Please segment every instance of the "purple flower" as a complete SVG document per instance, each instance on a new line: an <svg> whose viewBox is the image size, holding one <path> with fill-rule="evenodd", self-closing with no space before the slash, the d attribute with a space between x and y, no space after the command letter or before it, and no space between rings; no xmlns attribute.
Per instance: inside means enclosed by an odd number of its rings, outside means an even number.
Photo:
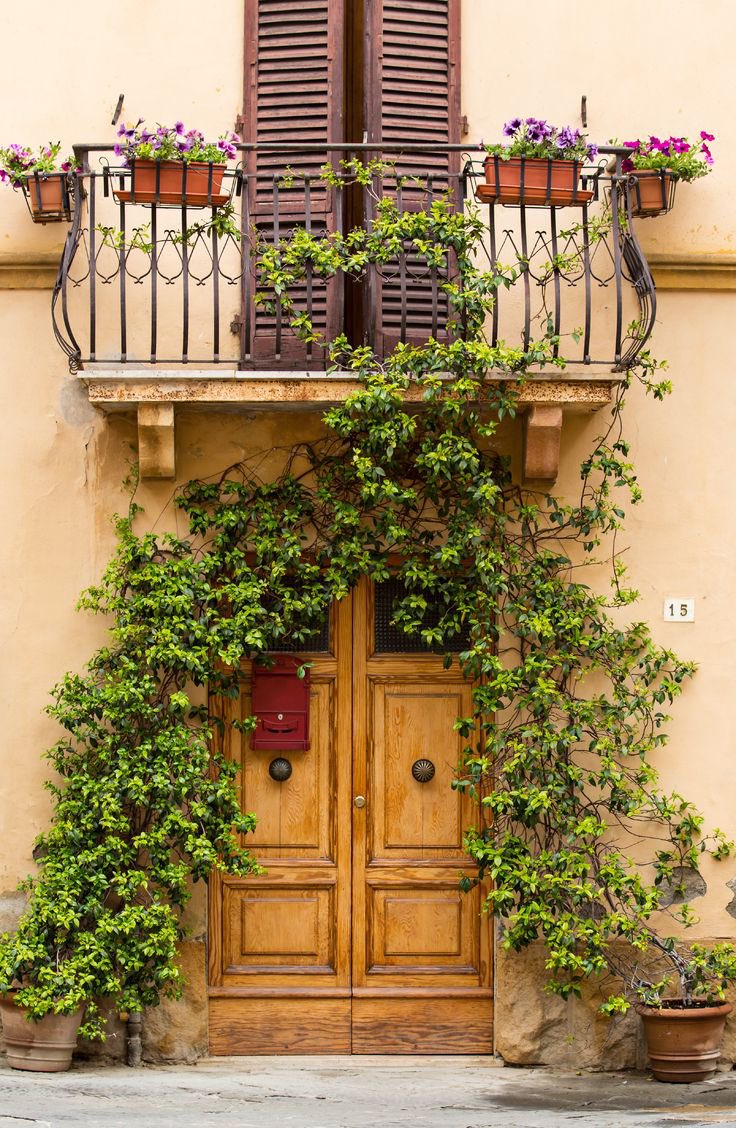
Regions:
<svg viewBox="0 0 736 1128"><path fill-rule="evenodd" d="M700 137L702 141L711 142L716 139L713 135L701 130Z"/></svg>
<svg viewBox="0 0 736 1128"><path fill-rule="evenodd" d="M529 118L526 122L527 135L532 142L539 143L545 139L545 123Z"/></svg>
<svg viewBox="0 0 736 1128"><path fill-rule="evenodd" d="M522 124L522 119L518 118L513 118L504 124L503 131L504 136L511 136L521 128Z"/></svg>
<svg viewBox="0 0 736 1128"><path fill-rule="evenodd" d="M627 157L622 160L622 171L626 173L631 173L634 169L634 165L632 160Z"/></svg>
<svg viewBox="0 0 736 1128"><path fill-rule="evenodd" d="M184 125L182 121L176 121L173 128L177 134L184 134L185 130Z"/></svg>
<svg viewBox="0 0 736 1128"><path fill-rule="evenodd" d="M123 153L123 147L119 143L115 143L113 151L116 156L121 156Z"/></svg>
<svg viewBox="0 0 736 1128"><path fill-rule="evenodd" d="M580 136L579 131L574 131L568 126L561 128L556 139L556 144L558 148L563 149L574 147Z"/></svg>
<svg viewBox="0 0 736 1128"><path fill-rule="evenodd" d="M586 146L586 152L588 160L594 160L598 154L598 148L595 144L591 143Z"/></svg>
<svg viewBox="0 0 736 1128"><path fill-rule="evenodd" d="M639 149L640 141L623 141L623 147L631 149Z"/></svg>
<svg viewBox="0 0 736 1128"><path fill-rule="evenodd" d="M714 162L712 155L707 145L703 142L701 147L706 160L706 164L712 165Z"/></svg>

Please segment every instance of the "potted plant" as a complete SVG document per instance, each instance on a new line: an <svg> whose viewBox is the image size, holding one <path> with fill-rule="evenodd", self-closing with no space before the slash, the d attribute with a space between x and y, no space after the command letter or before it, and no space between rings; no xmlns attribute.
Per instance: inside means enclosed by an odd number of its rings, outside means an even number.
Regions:
<svg viewBox="0 0 736 1128"><path fill-rule="evenodd" d="M648 977L633 984L638 1001L636 1008L642 1018L652 1072L658 1080L681 1083L705 1080L714 1074L719 1057L726 1019L732 1008L725 1000L725 988L736 980L736 950L732 944L720 943L710 948L695 943L688 947L670 937L656 940L656 947L666 974L656 981ZM673 979L678 991L672 994Z"/></svg>
<svg viewBox="0 0 736 1128"><path fill-rule="evenodd" d="M653 135L645 140L627 141L622 144L632 152L622 163L622 171L631 175L630 199L632 215L642 217L653 216L665 213L671 209L674 201L675 184L679 181L689 182L708 174L713 164L713 158L708 145L715 139L712 134L701 131L699 140L694 143L683 137L670 137L662 140Z"/></svg>
<svg viewBox="0 0 736 1128"><path fill-rule="evenodd" d="M39 1072L59 1072L67 1070L70 1066L84 1012L84 1007L78 1007L75 1011L56 1013L49 1011L38 1019L34 1019L32 1010L19 1002L20 990L12 990L0 997L0 1017L2 1021L2 1031L6 1046L8 1064L11 1068Z"/></svg>
<svg viewBox="0 0 736 1128"><path fill-rule="evenodd" d="M10 1067L23 1070L56 1072L68 1069L83 1019L83 1032L94 1038L98 1029L98 1012L92 994L104 994L104 981L110 971L110 963L99 944L92 941L89 895L95 879L91 872L86 881L80 880L82 865L68 866L64 855L55 856L56 828L38 838L34 855L41 860L42 874L22 882L20 888L32 895L14 933L0 935L0 1016ZM87 855L78 836L80 861Z"/></svg>
<svg viewBox="0 0 736 1128"><path fill-rule="evenodd" d="M587 142L581 131L568 126L558 127L536 118L516 118L505 122L503 129L507 142L482 146L487 154L484 163L486 184L478 187L477 195L482 201L512 204L566 205L584 203L591 199L592 193L580 188L580 176L584 163L597 155L597 147Z"/></svg>
<svg viewBox="0 0 736 1128"><path fill-rule="evenodd" d="M56 688L48 712L61 723L65 734L47 753L56 775L47 786L55 800L50 828L37 839L34 853L41 870L21 884L29 902L14 931L0 936L0 1000L10 1066L23 1069L67 1069L76 1036L105 1037L98 1003L110 999L120 1012L139 1013L167 998L179 998L183 985L178 946L186 934L180 915L191 894L191 882L207 878L214 869L243 874L260 871L239 838L254 828L254 817L241 813L233 781L238 766L212 744L214 719L182 690L185 672L160 677L146 667L142 650L132 664L126 656L121 625L118 643L95 654L85 674L68 674ZM47 1027L60 1026L64 1046L46 1054ZM87 592L88 606L103 598L101 591Z"/></svg>
<svg viewBox="0 0 736 1128"><path fill-rule="evenodd" d="M39 147L37 155L29 148L16 143L0 149L0 182L22 190L26 199L33 221L42 223L55 222L70 218L69 173L74 169L74 159L69 157L57 166L57 160L61 147L60 141Z"/></svg>
<svg viewBox="0 0 736 1128"><path fill-rule="evenodd" d="M223 192L223 180L227 161L236 157L237 134L222 134L217 141L207 141L202 133L195 129L187 130L180 120L171 127L159 125L153 130L148 129L141 118L134 126L120 125L114 151L130 171L129 189L121 186L114 194L120 201L137 203L186 204L190 206L220 205L227 202L228 194Z"/></svg>

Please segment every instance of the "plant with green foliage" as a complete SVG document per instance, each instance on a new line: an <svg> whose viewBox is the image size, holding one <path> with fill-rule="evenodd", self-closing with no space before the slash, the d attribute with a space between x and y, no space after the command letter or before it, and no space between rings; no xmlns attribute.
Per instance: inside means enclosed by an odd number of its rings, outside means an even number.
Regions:
<svg viewBox="0 0 736 1128"><path fill-rule="evenodd" d="M663 139L654 136L644 139L623 142L624 147L631 151L622 163L622 171L630 173L642 170L652 170L668 174L675 180L690 182L706 175L711 171L714 161L708 144L714 140L714 135L702 130L697 141L691 142L685 137L671 137Z"/></svg>
<svg viewBox="0 0 736 1128"><path fill-rule="evenodd" d="M327 349L332 367L356 378L356 391L326 414L324 439L283 449L281 471L263 481L256 458L228 468L214 479L188 482L175 498L190 527L185 537L136 533L137 507L118 523L119 546L99 585L83 596L82 605L112 618L112 642L93 658L86 674L63 679L51 711L68 733L50 754L63 783L51 787L57 804L51 830L40 839L42 872L27 884L32 898L16 933L0 941L0 991L17 979L36 1016L103 996L134 1010L181 989L175 950L190 882L217 870L246 874L257 868L241 839L254 822L239 811L235 764L222 750L217 699L237 695L240 664L290 642L306 648L333 600L344 598L360 578L398 577L405 591L394 607L394 623L458 665L472 684L473 713L456 721L466 745L455 786L476 798L478 815L465 840L476 869L464 884L492 879L486 905L503 924L503 944L517 951L541 940L548 950L549 989L564 998L579 993L584 980L612 970L620 979L603 1007L611 1014L662 985L651 959L673 953L686 964L681 942L658 931L663 890L677 887L682 866L696 869L703 850L723 858L731 848L719 832L704 837L702 818L687 800L662 788L655 763L666 743L667 710L695 669L655 643L643 622L620 626L620 611L636 599L614 554L612 595L600 595L584 580L623 525L625 497L637 504L641 496L621 424L626 393L636 379L657 399L670 390L647 354L623 377L610 424L581 466L581 490L574 502L521 490L493 445L501 420L516 414L530 371L559 360L559 342L548 330L525 349L487 343L483 330L498 288L514 285L517 269L479 269L476 252L483 225L474 210L461 215L447 198L404 212L386 190L377 193L371 227L316 235L298 227L278 244L259 248L260 304L280 312L301 339ZM448 336L378 357L370 347L323 339L295 297L305 277L362 276L390 264L401 252L425 262L439 279L448 307ZM689 999L701 995L712 972L734 979L733 949L723 945L708 955L692 948ZM353 168L324 173L331 184L360 173L367 188L373 174ZM207 685L214 706L198 705L191 689ZM466 649L451 653L460 630L470 632ZM253 717L234 724L248 733Z"/></svg>
<svg viewBox="0 0 736 1128"><path fill-rule="evenodd" d="M198 162L209 162L223 165L237 156L236 146L240 139L236 134L230 132L220 135L217 141L207 141L202 132L196 129L186 129L182 121L177 121L170 127L158 124L155 129L147 128L143 119L139 119L135 125L120 124L117 131L118 140L114 146L115 155L122 157L126 166L133 160L181 161L185 163Z"/></svg>
<svg viewBox="0 0 736 1128"><path fill-rule="evenodd" d="M490 156L497 155L503 160L515 158L580 161L592 161L598 154L597 146L589 143L581 131L570 126L557 127L542 119L514 117L504 124L503 133L507 140L503 143L480 144Z"/></svg>
<svg viewBox="0 0 736 1128"><path fill-rule="evenodd" d="M71 155L61 162L57 161L62 147L60 142L50 143L41 145L36 153L26 146L15 143L0 149L0 183L7 183L13 187L22 187L37 174L43 179L52 174L62 172L67 173L75 169L76 163Z"/></svg>

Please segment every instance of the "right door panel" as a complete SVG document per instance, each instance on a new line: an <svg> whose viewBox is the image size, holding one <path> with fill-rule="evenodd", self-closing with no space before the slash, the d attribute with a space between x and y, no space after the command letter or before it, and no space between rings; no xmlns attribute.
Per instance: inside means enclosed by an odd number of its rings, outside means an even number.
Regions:
<svg viewBox="0 0 736 1128"><path fill-rule="evenodd" d="M354 791L365 798L365 806L354 806L353 975L353 1052L491 1053L492 1049L491 956L488 921L480 914L480 892L461 894L457 883L469 864L462 848L463 833L473 813L465 799L450 788L463 741L452 732L454 719L471 711L471 687L456 669L445 671L440 658L424 654L374 654L372 593L366 583L355 596L354 649Z"/></svg>

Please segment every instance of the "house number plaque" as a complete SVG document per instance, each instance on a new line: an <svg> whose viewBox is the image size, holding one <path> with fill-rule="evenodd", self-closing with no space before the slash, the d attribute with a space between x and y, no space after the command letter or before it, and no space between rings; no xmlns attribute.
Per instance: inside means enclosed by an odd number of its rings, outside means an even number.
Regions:
<svg viewBox="0 0 736 1128"><path fill-rule="evenodd" d="M695 599L691 597L678 597L673 596L664 598L663 617L666 622L671 622L686 623L695 621Z"/></svg>

